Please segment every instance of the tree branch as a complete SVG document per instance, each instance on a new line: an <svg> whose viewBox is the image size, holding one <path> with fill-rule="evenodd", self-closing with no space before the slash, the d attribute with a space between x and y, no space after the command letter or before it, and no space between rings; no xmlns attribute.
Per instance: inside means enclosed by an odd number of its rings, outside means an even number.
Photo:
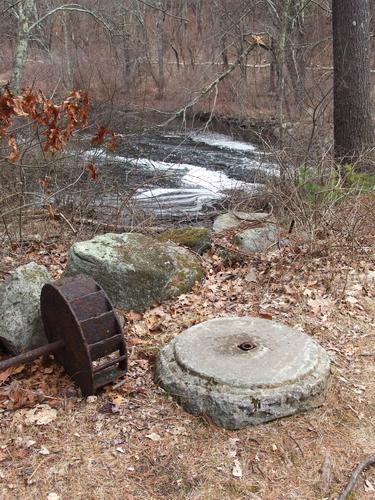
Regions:
<svg viewBox="0 0 375 500"><path fill-rule="evenodd" d="M148 3L146 1L142 0L137 0L138 2L143 4L144 5L153 9L161 12L165 15L173 18L179 20L183 21L187 23L189 22L189 20L185 18L168 13L168 11L166 10Z"/></svg>
<svg viewBox="0 0 375 500"><path fill-rule="evenodd" d="M372 465L375 465L375 454L373 454L359 464L353 472L349 482L344 490L338 498L338 500L345 500L351 492L353 489L361 473L368 467Z"/></svg>
<svg viewBox="0 0 375 500"><path fill-rule="evenodd" d="M222 73L213 81L208 85L193 99L186 105L177 111L166 121L159 125L159 127L163 127L167 125L180 116L186 113L187 110L193 107L202 98L208 94L237 67L247 56L256 46L261 46L260 37L254 36L252 41L234 62L230 64L226 70Z"/></svg>
<svg viewBox="0 0 375 500"><path fill-rule="evenodd" d="M53 9L36 21L29 27L28 32L30 32L47 18L52 15L59 11L69 11L80 12L88 14L94 17L96 20L104 25L108 31L112 31L111 27L100 17L92 11L78 4L66 4Z"/></svg>
<svg viewBox="0 0 375 500"><path fill-rule="evenodd" d="M16 2L6 8L1 12L0 11L0 15L3 15L10 10L18 5L22 0L17 0Z"/></svg>

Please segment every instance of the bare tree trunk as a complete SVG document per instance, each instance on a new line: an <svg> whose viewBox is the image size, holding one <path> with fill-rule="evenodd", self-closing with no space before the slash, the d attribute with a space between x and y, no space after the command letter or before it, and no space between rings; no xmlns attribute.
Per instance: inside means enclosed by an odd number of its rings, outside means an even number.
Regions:
<svg viewBox="0 0 375 500"><path fill-rule="evenodd" d="M228 57L228 53L226 44L227 42L225 33L221 38L220 42L221 46L221 56L224 70L225 69L227 68L229 64Z"/></svg>
<svg viewBox="0 0 375 500"><path fill-rule="evenodd" d="M197 0L196 3L196 20L198 32L200 34L202 33L203 17L203 0Z"/></svg>
<svg viewBox="0 0 375 500"><path fill-rule="evenodd" d="M64 45L65 64L66 70L66 77L64 80L69 91L73 88L73 77L71 55L71 28L70 23L69 14L65 12L63 18L63 23Z"/></svg>
<svg viewBox="0 0 375 500"><path fill-rule="evenodd" d="M165 44L164 39L164 28L165 14L162 12L158 12L156 15L156 42L157 52L158 74L158 80L157 85L158 89L157 98L162 99L165 89L164 59L164 48Z"/></svg>
<svg viewBox="0 0 375 500"><path fill-rule="evenodd" d="M130 32L129 34L127 23L131 24L132 19L129 19L130 15L124 12L122 19L122 24L121 28L122 32L122 54L123 62L122 60L123 80L126 90L129 86L132 77L131 54L130 46L131 38Z"/></svg>
<svg viewBox="0 0 375 500"><path fill-rule="evenodd" d="M287 51L287 56L286 61L295 97L296 104L298 105L303 102L305 95L305 79L306 75L305 58L305 51L304 14L305 0L299 0L292 3L290 11L291 22L289 28L289 37L290 45Z"/></svg>
<svg viewBox="0 0 375 500"><path fill-rule="evenodd" d="M18 22L16 47L12 71L10 79L10 86L15 93L19 93L22 76L23 71L27 57L29 41L29 29L30 21L35 5L34 0L25 0L18 3L17 9L18 17Z"/></svg>
<svg viewBox="0 0 375 500"><path fill-rule="evenodd" d="M286 40L289 18L289 11L291 0L285 0L280 15L280 24L276 52L276 67L277 79L276 102L276 117L279 129L279 136L280 144L283 145L284 133L284 110L285 88L285 76L286 48Z"/></svg>
<svg viewBox="0 0 375 500"><path fill-rule="evenodd" d="M269 79L270 77L269 84L269 91L271 94L275 94L276 90L277 64L275 52L276 46L274 37L272 37L271 40L271 52L270 50L271 55L270 68Z"/></svg>
<svg viewBox="0 0 375 500"><path fill-rule="evenodd" d="M358 159L363 151L373 146L374 134L371 112L370 91L370 12L369 0L333 0L332 5L334 74L334 135L335 157L341 164L352 163Z"/></svg>

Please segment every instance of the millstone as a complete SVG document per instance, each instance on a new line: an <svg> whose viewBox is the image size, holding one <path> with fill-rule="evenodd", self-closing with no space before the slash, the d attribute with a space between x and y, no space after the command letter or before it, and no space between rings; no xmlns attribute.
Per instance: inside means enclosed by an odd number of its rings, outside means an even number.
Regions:
<svg viewBox="0 0 375 500"><path fill-rule="evenodd" d="M165 390L176 398L183 408L192 414L209 416L215 424L228 429L239 429L249 425L254 425L314 408L322 404L329 374L329 358L325 350L314 340L305 334L275 322L251 317L218 318L193 326L183 332L162 349L157 360L156 369L156 378Z"/></svg>

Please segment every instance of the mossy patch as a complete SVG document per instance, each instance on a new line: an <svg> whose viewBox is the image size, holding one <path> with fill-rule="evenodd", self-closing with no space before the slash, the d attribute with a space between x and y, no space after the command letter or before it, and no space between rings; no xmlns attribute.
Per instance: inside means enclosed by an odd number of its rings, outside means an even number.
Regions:
<svg viewBox="0 0 375 500"><path fill-rule="evenodd" d="M209 247L210 243L210 229L203 227L186 227L184 228L172 228L165 231L157 236L156 239L161 242L171 241L179 245L184 246L198 253L202 253Z"/></svg>

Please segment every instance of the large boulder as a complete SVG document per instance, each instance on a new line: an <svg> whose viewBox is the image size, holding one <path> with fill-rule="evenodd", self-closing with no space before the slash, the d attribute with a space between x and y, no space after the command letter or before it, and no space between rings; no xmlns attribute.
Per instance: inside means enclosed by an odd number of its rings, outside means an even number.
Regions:
<svg viewBox="0 0 375 500"><path fill-rule="evenodd" d="M137 233L112 234L111 233L98 236L91 240L75 243L69 251L67 265L64 275L71 275L82 274L92 277L102 286L115 306L128 310L143 311L154 302L169 299L191 290L195 282L201 280L203 276L203 271L200 265L199 259L188 250L173 243L159 242L152 238Z"/></svg>
<svg viewBox="0 0 375 500"><path fill-rule="evenodd" d="M179 228L172 228L162 232L156 238L157 240L162 242L171 241L179 245L188 247L195 252L201 254L210 247L210 230L205 227L183 227Z"/></svg>
<svg viewBox="0 0 375 500"><path fill-rule="evenodd" d="M40 294L42 286L51 279L46 268L35 263L35 261L28 264L18 267L1 286L0 291L0 346L11 353L16 354L41 346L47 342L44 332L40 314Z"/></svg>
<svg viewBox="0 0 375 500"><path fill-rule="evenodd" d="M245 221L252 221L260 223L264 221L269 217L269 213L257 212L250 213L238 211L233 211L235 212L231 212L219 215L215 220L213 226L213 231L217 233L238 227L242 223Z"/></svg>

